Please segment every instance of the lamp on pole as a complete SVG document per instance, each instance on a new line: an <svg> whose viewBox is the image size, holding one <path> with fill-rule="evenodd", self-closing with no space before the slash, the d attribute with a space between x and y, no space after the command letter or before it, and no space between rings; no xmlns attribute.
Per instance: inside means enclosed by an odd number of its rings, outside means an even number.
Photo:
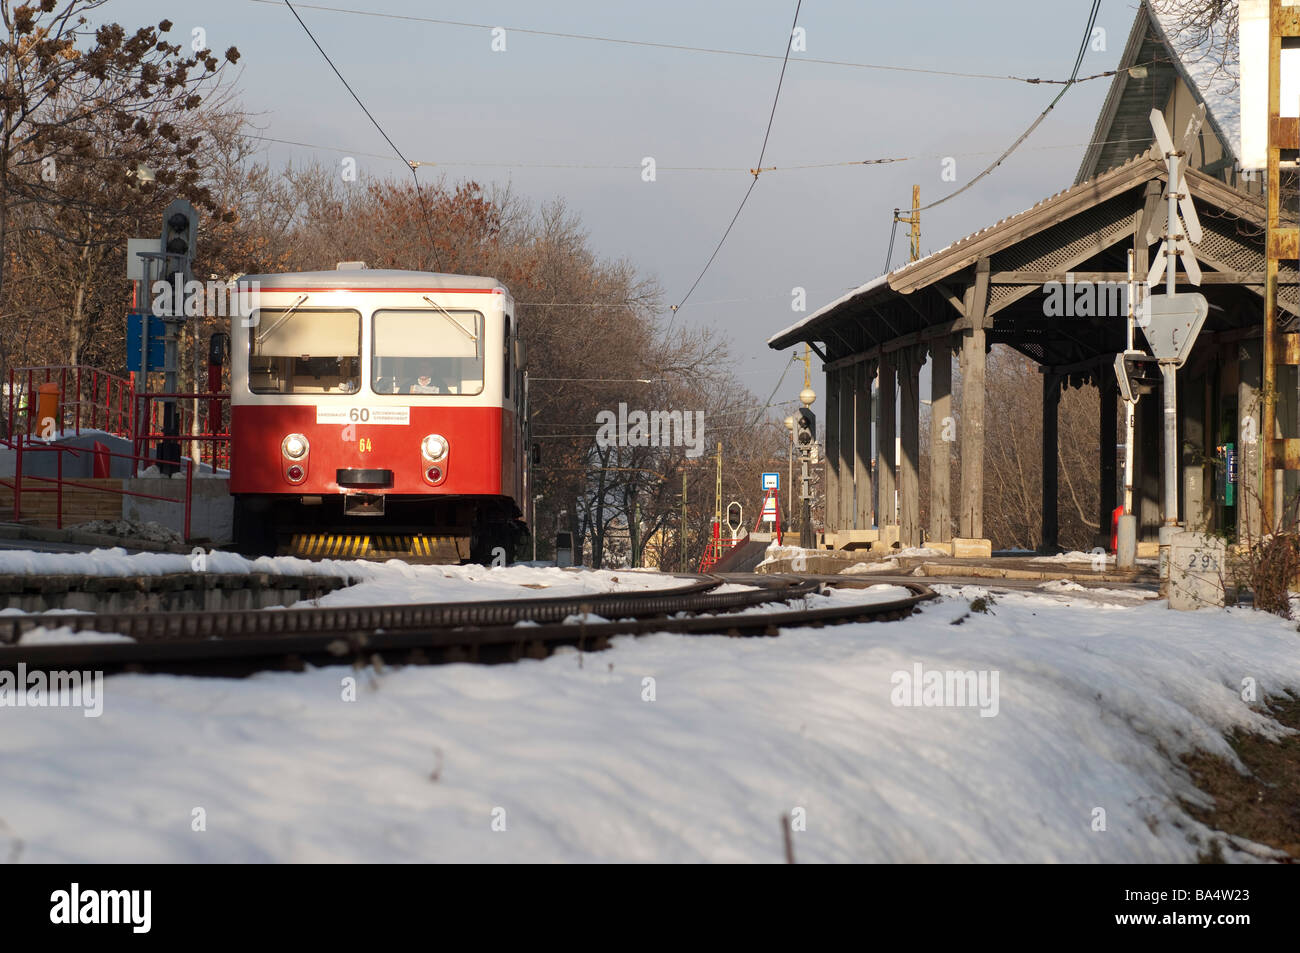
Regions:
<svg viewBox="0 0 1300 953"><path fill-rule="evenodd" d="M789 455L787 486L788 501L786 513L788 519L793 519L793 466L795 442L795 419L793 415L785 417L784 424L789 434Z"/></svg>
<svg viewBox="0 0 1300 953"><path fill-rule="evenodd" d="M533 498L533 524L532 528L533 558L533 562L537 562L537 547L536 504L543 499L543 494L536 494Z"/></svg>

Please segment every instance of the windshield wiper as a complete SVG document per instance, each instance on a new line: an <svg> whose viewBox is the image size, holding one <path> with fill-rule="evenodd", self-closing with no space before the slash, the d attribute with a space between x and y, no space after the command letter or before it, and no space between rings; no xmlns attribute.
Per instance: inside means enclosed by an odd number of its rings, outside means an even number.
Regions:
<svg viewBox="0 0 1300 953"><path fill-rule="evenodd" d="M422 296L425 301L438 310L446 317L449 322L464 334L473 343L477 346L478 340L474 334L464 328L447 310L427 296Z"/></svg>
<svg viewBox="0 0 1300 953"><path fill-rule="evenodd" d="M260 345L303 304L308 298L308 294L302 294L284 313L271 327L259 332L256 339Z"/></svg>

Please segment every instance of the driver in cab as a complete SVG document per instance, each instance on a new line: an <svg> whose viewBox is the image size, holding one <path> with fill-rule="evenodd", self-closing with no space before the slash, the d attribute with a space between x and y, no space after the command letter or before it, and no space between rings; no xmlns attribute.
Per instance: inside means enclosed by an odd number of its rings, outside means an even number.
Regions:
<svg viewBox="0 0 1300 953"><path fill-rule="evenodd" d="M434 394L439 393L438 388L434 387L431 382L431 375L426 372L419 375L416 383L412 384L409 389L409 393L414 394Z"/></svg>

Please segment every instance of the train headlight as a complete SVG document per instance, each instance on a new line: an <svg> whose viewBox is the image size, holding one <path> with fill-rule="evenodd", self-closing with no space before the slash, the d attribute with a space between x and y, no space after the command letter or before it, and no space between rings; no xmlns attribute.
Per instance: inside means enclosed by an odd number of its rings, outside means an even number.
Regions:
<svg viewBox="0 0 1300 953"><path fill-rule="evenodd" d="M422 453L426 459L436 462L446 458L449 449L447 440L440 435L432 434L424 438L421 445Z"/></svg>
<svg viewBox="0 0 1300 953"><path fill-rule="evenodd" d="M309 450L309 443L306 437L301 434L294 433L286 436L282 442L282 452L286 458L293 460L300 460L306 456Z"/></svg>

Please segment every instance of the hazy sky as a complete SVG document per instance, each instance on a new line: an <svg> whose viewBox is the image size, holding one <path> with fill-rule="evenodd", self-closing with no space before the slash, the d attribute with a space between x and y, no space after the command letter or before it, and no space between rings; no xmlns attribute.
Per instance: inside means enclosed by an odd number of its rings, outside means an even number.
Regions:
<svg viewBox="0 0 1300 953"><path fill-rule="evenodd" d="M793 0L610 2L320 0L319 5L482 24L464 27L296 7L330 56L408 159L438 163L420 176L507 183L533 201L562 196L583 218L600 255L628 259L663 288L665 309L685 296L749 186L780 70L780 61L525 34L523 28L782 55L796 6ZM791 308L791 288L806 288L808 312L882 272L894 207L910 205L911 185L919 182L923 205L965 183L1016 138L1059 90L1058 86L813 64L801 57L1046 79L1068 77L1090 8L1089 0L930 0L924 3L805 0L798 22L806 29L806 52L792 53L773 127L761 178L726 245L677 320L719 328L729 337L745 385L765 399L789 358L765 348L765 339L799 317ZM240 47L239 86L265 135L344 151L268 145L272 161L320 159L334 164L351 154L368 173L404 173L390 151L282 3L113 0L105 14L129 27L170 17L177 41L202 27L213 50ZM922 253L1017 212L1070 184L1110 82L1109 77L1075 86L1017 154L970 191L922 217ZM1099 18L1107 49L1087 52L1082 75L1114 68L1135 14L1137 0L1104 0ZM893 164L796 170L784 166L917 156ZM643 182L640 163L649 155L658 163L657 181ZM956 184L940 179L945 156L955 158ZM491 25L505 28L505 52L493 51ZM894 262L906 260L905 226L899 226ZM617 166L603 169L538 168L546 163ZM793 397L801 383L792 370L782 393ZM671 171L671 167L721 167L732 171Z"/></svg>

